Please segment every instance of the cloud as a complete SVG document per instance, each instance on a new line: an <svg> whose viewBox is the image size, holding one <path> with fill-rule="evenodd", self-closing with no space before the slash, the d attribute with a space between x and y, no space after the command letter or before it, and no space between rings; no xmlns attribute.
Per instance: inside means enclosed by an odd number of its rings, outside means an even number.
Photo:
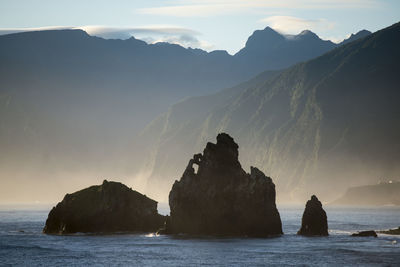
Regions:
<svg viewBox="0 0 400 267"><path fill-rule="evenodd" d="M200 35L200 33L191 29L176 26L166 25L149 25L151 26L135 27L117 27L95 26L87 26L75 27L85 31L89 34L99 36L106 38L110 38L115 37L115 38L124 39L143 34L160 35L189 35L191 36Z"/></svg>
<svg viewBox="0 0 400 267"><path fill-rule="evenodd" d="M136 27L115 27L93 26L84 26L78 28L85 30L88 34L105 38L109 38L126 39L132 36L145 41L149 43L166 42L180 45L185 47L200 48L207 50L213 49L213 45L205 41L197 39L202 34L191 29L170 25L148 25L150 26Z"/></svg>
<svg viewBox="0 0 400 267"><path fill-rule="evenodd" d="M127 39L133 36L138 39L144 40L148 43L166 42L178 44L185 47L200 48L207 50L213 49L213 45L197 38L202 34L200 32L190 29L172 25L151 25L139 27L113 27L89 25L87 26L70 27L62 26L41 27L35 28L0 28L0 35L20 32L33 31L51 30L74 29L81 29L88 33L89 35L96 36L108 39Z"/></svg>
<svg viewBox="0 0 400 267"><path fill-rule="evenodd" d="M214 47L215 46L206 41L200 40L192 36L188 35L181 35L179 36L168 36L162 37L158 39L150 39L146 42L151 43L166 42L174 44L178 44L184 47L200 48L204 50L211 51Z"/></svg>
<svg viewBox="0 0 400 267"><path fill-rule="evenodd" d="M295 0L278 1L276 0L188 0L184 1L180 1L167 1L165 5L157 7L145 8L136 9L136 12L141 14L156 15L182 17L204 17L222 15L226 15L247 12L254 12L258 13L263 12L267 12L271 9L277 9L281 8L290 9L338 9L361 8L374 8L380 4L375 0L301 0L303 1Z"/></svg>
<svg viewBox="0 0 400 267"><path fill-rule="evenodd" d="M0 28L0 35L3 35L8 34L21 32L36 31L52 30L56 30L71 29L71 27L61 26L49 26L45 27L41 27L23 28Z"/></svg>
<svg viewBox="0 0 400 267"><path fill-rule="evenodd" d="M335 24L325 19L306 19L290 16L270 16L259 21L266 24L272 28L278 31L285 33L296 34L303 30L307 29L313 31L319 32L323 32L334 28Z"/></svg>
<svg viewBox="0 0 400 267"><path fill-rule="evenodd" d="M161 7L145 8L137 9L137 12L142 14L157 15L171 16L182 17L202 17L213 16L226 13L234 13L241 10L240 8L234 5L225 6L220 4L216 5L215 4L211 5L199 5L185 5L167 6Z"/></svg>

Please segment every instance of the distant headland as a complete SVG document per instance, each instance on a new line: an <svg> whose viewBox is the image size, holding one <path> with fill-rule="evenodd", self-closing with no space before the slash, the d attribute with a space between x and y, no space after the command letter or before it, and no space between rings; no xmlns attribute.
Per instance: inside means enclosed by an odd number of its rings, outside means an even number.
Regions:
<svg viewBox="0 0 400 267"><path fill-rule="evenodd" d="M371 206L396 205L396 206L400 205L400 181L385 181L377 184L352 187L349 188L342 197L341 197L330 204L337 205L360 205Z"/></svg>

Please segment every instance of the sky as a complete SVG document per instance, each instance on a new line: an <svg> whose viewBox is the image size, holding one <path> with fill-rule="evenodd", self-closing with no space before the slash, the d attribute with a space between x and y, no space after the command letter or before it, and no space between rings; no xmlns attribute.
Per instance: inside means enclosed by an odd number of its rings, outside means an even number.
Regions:
<svg viewBox="0 0 400 267"><path fill-rule="evenodd" d="M254 31L269 26L283 33L292 34L297 34L306 29L313 31L323 39L327 39L338 42L363 29L369 30L373 32L400 21L400 1L396 0L274 0L150 0L143 1L129 0L0 0L0 34L29 30L48 29L77 28L86 30L89 34L107 38L119 38L124 39L132 36L150 43L161 41L181 44L186 47L201 48L208 51L215 50L226 50L233 55L244 46L247 39Z"/></svg>

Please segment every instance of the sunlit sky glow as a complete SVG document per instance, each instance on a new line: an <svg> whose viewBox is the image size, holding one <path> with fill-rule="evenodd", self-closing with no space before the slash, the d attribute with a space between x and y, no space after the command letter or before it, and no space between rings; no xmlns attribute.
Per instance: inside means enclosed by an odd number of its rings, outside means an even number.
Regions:
<svg viewBox="0 0 400 267"><path fill-rule="evenodd" d="M284 1L258 0L151 0L144 1L126 0L88 0L84 1L70 0L0 0L0 34L26 30L57 28L78 28L86 30L90 34L110 38L128 38L132 35L151 43L161 41L165 41L182 44L184 46L199 47L207 50L224 49L231 53L237 52L244 44L253 31L269 26L284 33L296 34L305 29L311 30L324 39L328 39L337 42L362 29L375 31L390 25L400 20L400 1L394 0L288 0Z"/></svg>

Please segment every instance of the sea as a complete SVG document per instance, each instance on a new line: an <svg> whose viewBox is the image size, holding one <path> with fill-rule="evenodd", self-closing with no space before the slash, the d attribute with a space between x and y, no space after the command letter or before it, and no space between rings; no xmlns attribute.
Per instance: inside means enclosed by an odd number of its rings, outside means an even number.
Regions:
<svg viewBox="0 0 400 267"><path fill-rule="evenodd" d="M292 206L278 205L283 225L284 236L269 238L229 238L199 237L182 235L174 236L157 235L153 233L143 234L126 234L92 235L80 234L60 236L43 234L42 230L50 208L0 206L0 266L166 266L295 266L400 266L400 236L381 234L376 237L351 237L351 233L363 230L397 228L400 224L400 207L325 207L328 217L329 237L303 237L296 234L300 227L304 206Z"/></svg>

